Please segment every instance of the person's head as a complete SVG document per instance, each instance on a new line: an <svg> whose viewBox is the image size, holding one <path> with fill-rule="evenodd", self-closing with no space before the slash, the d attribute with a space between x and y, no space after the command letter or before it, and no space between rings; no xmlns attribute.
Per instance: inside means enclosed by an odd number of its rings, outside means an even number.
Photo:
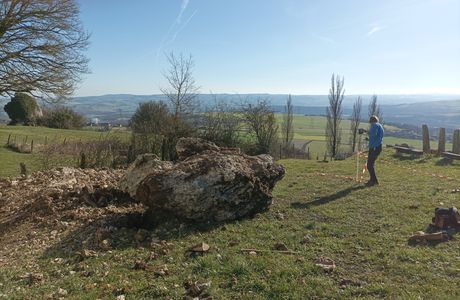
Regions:
<svg viewBox="0 0 460 300"><path fill-rule="evenodd" d="M374 115L370 117L369 122L370 123L377 123L379 122L379 118L376 116Z"/></svg>

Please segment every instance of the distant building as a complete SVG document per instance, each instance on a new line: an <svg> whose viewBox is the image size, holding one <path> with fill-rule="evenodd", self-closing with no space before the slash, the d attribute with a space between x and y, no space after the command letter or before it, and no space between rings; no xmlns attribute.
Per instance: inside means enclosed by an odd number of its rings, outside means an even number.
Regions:
<svg viewBox="0 0 460 300"><path fill-rule="evenodd" d="M98 124L99 126L99 131L108 131L112 128L112 124L107 122L103 122Z"/></svg>

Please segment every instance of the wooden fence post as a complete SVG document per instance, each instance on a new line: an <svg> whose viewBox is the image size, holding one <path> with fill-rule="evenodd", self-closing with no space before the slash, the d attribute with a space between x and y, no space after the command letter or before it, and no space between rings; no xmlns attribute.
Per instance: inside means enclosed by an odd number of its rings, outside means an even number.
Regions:
<svg viewBox="0 0 460 300"><path fill-rule="evenodd" d="M163 136L161 150L161 159L163 162L166 158L166 140Z"/></svg>
<svg viewBox="0 0 460 300"><path fill-rule="evenodd" d="M452 152L456 154L460 154L460 130L458 129L454 131L453 136L453 145Z"/></svg>
<svg viewBox="0 0 460 300"><path fill-rule="evenodd" d="M445 152L446 137L446 133L445 128L441 128L439 129L438 146L438 154Z"/></svg>
<svg viewBox="0 0 460 300"><path fill-rule="evenodd" d="M87 165L86 156L84 152L82 152L81 151L80 156L79 168L82 168L83 169L87 167Z"/></svg>
<svg viewBox="0 0 460 300"><path fill-rule="evenodd" d="M33 153L34 143L33 139L31 142L31 153Z"/></svg>
<svg viewBox="0 0 460 300"><path fill-rule="evenodd" d="M429 133L428 126L425 124L422 125L423 143L423 152L425 153L429 153L430 151L430 144Z"/></svg>
<svg viewBox="0 0 460 300"><path fill-rule="evenodd" d="M27 176L27 169L25 163L21 162L20 165L20 171L21 175Z"/></svg>
<svg viewBox="0 0 460 300"><path fill-rule="evenodd" d="M10 144L11 132L8 137L7 146L11 145Z"/></svg>

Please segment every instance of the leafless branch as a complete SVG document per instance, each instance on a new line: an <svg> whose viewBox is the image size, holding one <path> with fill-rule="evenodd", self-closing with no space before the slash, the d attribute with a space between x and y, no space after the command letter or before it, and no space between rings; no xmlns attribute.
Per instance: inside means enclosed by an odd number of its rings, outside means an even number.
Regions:
<svg viewBox="0 0 460 300"><path fill-rule="evenodd" d="M16 92L25 92L48 101L58 101L71 95L80 79L81 75L88 72L88 59L81 53L87 48L89 41L89 34L83 30L79 16L79 9L76 0L1 0L0 5L0 95L7 95L11 96Z"/></svg>

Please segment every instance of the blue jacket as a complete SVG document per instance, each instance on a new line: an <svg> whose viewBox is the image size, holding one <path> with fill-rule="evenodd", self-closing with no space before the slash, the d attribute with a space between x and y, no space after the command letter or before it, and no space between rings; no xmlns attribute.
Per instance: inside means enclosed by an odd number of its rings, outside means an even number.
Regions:
<svg viewBox="0 0 460 300"><path fill-rule="evenodd" d="M379 123L372 123L368 135L369 133L369 149L377 147L381 145L382 145L383 138L384 134L384 130L381 124Z"/></svg>

